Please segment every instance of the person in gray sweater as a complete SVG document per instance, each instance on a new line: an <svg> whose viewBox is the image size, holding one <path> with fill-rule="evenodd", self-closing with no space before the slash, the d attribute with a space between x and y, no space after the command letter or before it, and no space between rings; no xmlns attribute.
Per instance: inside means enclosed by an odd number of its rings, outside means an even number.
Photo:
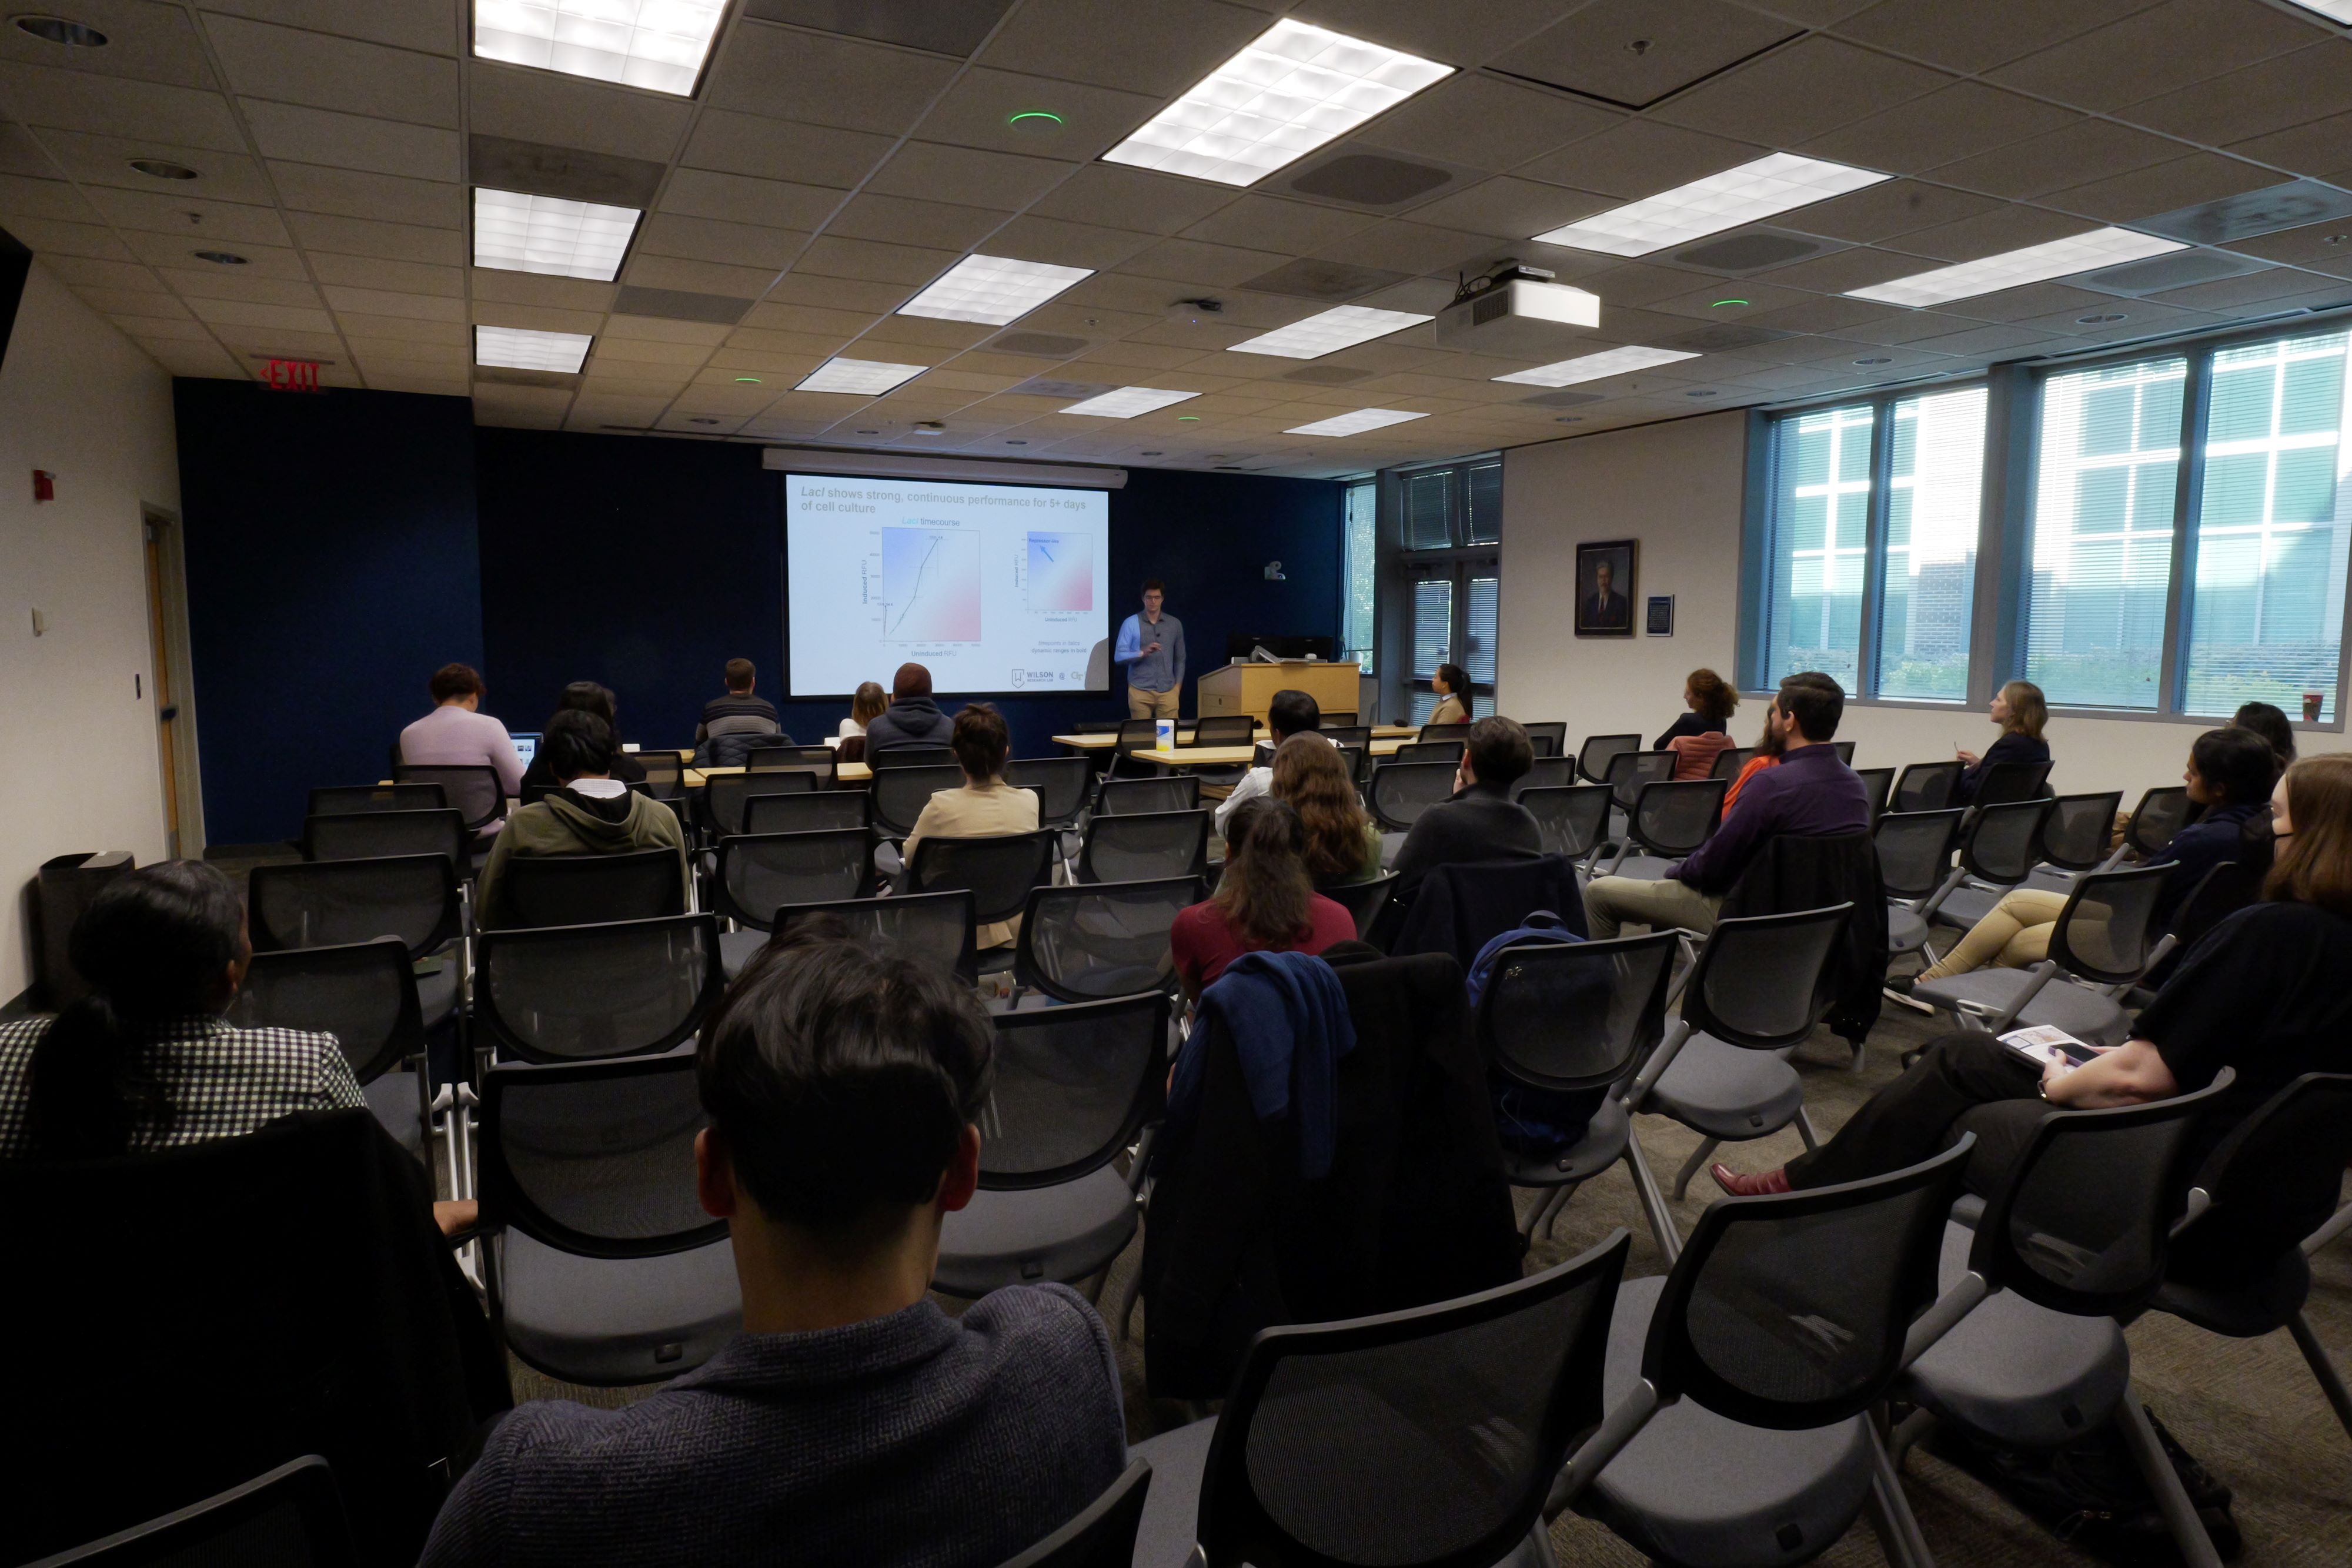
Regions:
<svg viewBox="0 0 2352 1568"><path fill-rule="evenodd" d="M991 1568L1066 1523L1119 1475L1126 1462L1122 1396L1108 1332L1084 1299L1062 1284L1002 1289L952 1318L927 1298L945 1214L965 1207L976 1189L981 1134L974 1122L990 1089L993 1031L972 995L948 975L848 940L833 922L772 942L748 967L700 1037L698 1077L711 1125L698 1137L695 1175L703 1207L727 1219L742 1296L743 1332L704 1365L622 1410L547 1400L521 1406L501 1423L441 1510L423 1558L424 1567L676 1568L788 1563L803 1568Z"/></svg>

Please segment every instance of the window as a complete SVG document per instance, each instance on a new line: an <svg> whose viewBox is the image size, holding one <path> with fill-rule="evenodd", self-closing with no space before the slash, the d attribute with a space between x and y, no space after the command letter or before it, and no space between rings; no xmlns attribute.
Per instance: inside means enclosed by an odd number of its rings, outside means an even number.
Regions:
<svg viewBox="0 0 2352 1568"><path fill-rule="evenodd" d="M1469 465L1464 473L1465 513L1465 542L1474 545L1499 543L1501 529L1503 464L1497 459Z"/></svg>
<svg viewBox="0 0 2352 1568"><path fill-rule="evenodd" d="M1438 700L1428 685L1440 666L1453 660L1453 620L1454 581L1450 579L1416 580L1412 585L1412 675L1415 685L1412 722L1421 723Z"/></svg>
<svg viewBox="0 0 2352 1568"><path fill-rule="evenodd" d="M1454 544L1453 519L1454 475L1451 469L1420 472L1408 476L1404 484L1405 548L1414 550L1448 548Z"/></svg>
<svg viewBox="0 0 2352 1568"><path fill-rule="evenodd" d="M1771 653L1764 685L1805 669L1827 672L1852 691L1858 690L1858 653L1874 408L1866 404L1818 411L1780 421L1776 429L1773 462Z"/></svg>
<svg viewBox="0 0 2352 1568"><path fill-rule="evenodd" d="M1498 563L1496 549L1503 530L1503 461L1496 456L1484 456L1382 476L1401 517L1401 569L1391 577L1390 613L1411 627L1410 645L1392 644L1391 658L1411 664L1382 694L1383 707L1392 714L1402 709L1415 723L1423 722L1440 699L1431 684L1441 664L1460 664L1469 674L1474 710L1490 711L1497 668Z"/></svg>
<svg viewBox="0 0 2352 1568"><path fill-rule="evenodd" d="M1988 392L1982 386L1902 400L1894 404L1883 552L1880 559L1876 694L1882 697L1960 702L1967 699L1981 498Z"/></svg>
<svg viewBox="0 0 2352 1568"><path fill-rule="evenodd" d="M1377 483L1367 481L1348 486L1345 494L1344 528L1345 595L1341 659L1357 659L1364 674L1374 674L1377 590Z"/></svg>

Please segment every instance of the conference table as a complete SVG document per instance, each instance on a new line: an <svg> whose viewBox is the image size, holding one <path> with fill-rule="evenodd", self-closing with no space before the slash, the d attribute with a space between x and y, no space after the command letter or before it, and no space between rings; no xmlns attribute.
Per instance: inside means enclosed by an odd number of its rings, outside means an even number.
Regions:
<svg viewBox="0 0 2352 1568"><path fill-rule="evenodd" d="M1108 751L1119 744L1116 733L1090 733L1052 736L1051 739L1066 749L1080 754ZM1419 727L1400 725L1371 726L1371 735L1374 742L1409 740L1419 737ZM1180 726L1177 731L1181 746L1192 732L1189 727ZM1271 734L1262 722L1257 727L1257 738L1262 741ZM1138 756L1147 755L1139 750Z"/></svg>
<svg viewBox="0 0 2352 1568"><path fill-rule="evenodd" d="M1244 746L1180 747L1173 748L1138 748L1130 754L1138 760L1175 768L1227 768L1250 766L1255 757L1255 745ZM1387 725L1373 727L1370 751L1375 758L1388 758L1419 735L1418 726ZM1051 739L1078 755L1108 750L1118 744L1116 734L1055 735ZM834 781L837 787L863 787L873 778L869 765L863 762L835 762ZM684 769L682 782L688 788L700 788L709 776L738 774L746 770L740 765ZM691 758L691 750L682 750L681 757Z"/></svg>
<svg viewBox="0 0 2352 1568"><path fill-rule="evenodd" d="M1254 746L1181 747L1173 748L1138 748L1129 754L1136 760L1173 768L1229 768L1251 766L1257 748ZM1407 737L1375 737L1369 745L1374 758L1391 758L1403 746L1412 742Z"/></svg>

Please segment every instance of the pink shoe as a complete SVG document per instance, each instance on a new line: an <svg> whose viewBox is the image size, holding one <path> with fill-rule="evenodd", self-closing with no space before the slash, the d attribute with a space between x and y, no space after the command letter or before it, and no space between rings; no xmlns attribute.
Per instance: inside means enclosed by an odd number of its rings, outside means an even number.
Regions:
<svg viewBox="0 0 2352 1568"><path fill-rule="evenodd" d="M1710 1166L1709 1174L1717 1186L1727 1194L1738 1197L1762 1196L1786 1194L1792 1190L1783 1167L1754 1175L1742 1175L1717 1162Z"/></svg>

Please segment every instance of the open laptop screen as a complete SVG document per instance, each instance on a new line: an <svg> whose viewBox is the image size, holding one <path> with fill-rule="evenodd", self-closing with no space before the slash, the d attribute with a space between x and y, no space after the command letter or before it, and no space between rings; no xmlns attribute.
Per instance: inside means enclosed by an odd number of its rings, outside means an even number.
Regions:
<svg viewBox="0 0 2352 1568"><path fill-rule="evenodd" d="M519 732L510 735L520 759L524 768L528 770L533 762L538 744L541 737L541 732Z"/></svg>

